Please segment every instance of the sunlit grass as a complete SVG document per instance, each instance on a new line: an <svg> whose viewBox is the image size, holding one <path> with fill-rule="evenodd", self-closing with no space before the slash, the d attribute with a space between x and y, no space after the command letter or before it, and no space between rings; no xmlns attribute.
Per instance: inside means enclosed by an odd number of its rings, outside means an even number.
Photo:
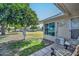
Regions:
<svg viewBox="0 0 79 59"><path fill-rule="evenodd" d="M12 53L16 54L17 53L18 55L25 56L32 54L33 53L44 47L45 47L45 44L41 40L37 40L37 39L23 40L23 41L18 41L18 42L16 42L9 45L9 48L11 51L13 51ZM18 49L18 51L16 51ZM18 53L17 52L18 52Z"/></svg>
<svg viewBox="0 0 79 59"><path fill-rule="evenodd" d="M34 32L29 32L25 33L27 34L27 38L43 38L43 32L41 31L38 31Z"/></svg>
<svg viewBox="0 0 79 59"><path fill-rule="evenodd" d="M38 31L34 32L26 32L26 38L29 39L35 38L36 39L42 39L43 37L43 32L41 31ZM22 32L17 32L21 35L22 35Z"/></svg>

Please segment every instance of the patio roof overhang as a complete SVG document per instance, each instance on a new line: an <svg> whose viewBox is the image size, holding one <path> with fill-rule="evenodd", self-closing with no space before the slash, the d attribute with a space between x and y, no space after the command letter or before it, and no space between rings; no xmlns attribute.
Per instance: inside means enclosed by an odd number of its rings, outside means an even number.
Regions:
<svg viewBox="0 0 79 59"><path fill-rule="evenodd" d="M75 17L79 17L79 3L57 3L56 6L57 4L58 8L60 8L61 11L65 13L63 14L68 14L70 16Z"/></svg>
<svg viewBox="0 0 79 59"><path fill-rule="evenodd" d="M55 4L63 13L64 14L56 17L50 17L39 22L42 23L53 20L58 19L62 18L60 19L67 17L73 18L78 17L79 17L79 3L55 3Z"/></svg>

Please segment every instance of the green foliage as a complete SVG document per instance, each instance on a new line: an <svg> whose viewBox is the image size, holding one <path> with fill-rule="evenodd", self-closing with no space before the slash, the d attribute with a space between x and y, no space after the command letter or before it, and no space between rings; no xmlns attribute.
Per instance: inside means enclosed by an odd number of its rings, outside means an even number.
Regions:
<svg viewBox="0 0 79 59"><path fill-rule="evenodd" d="M38 29L37 25L31 25L30 29L33 31L36 31Z"/></svg>
<svg viewBox="0 0 79 59"><path fill-rule="evenodd" d="M11 52L12 50L14 54L17 53L16 49L21 49L21 48L24 50L19 51L18 55L24 56L29 55L35 52L44 47L45 47L45 44L39 40L37 39L31 39L29 40L25 40L21 41L23 40L19 41L15 42L16 43L11 43L9 47L10 50L11 48ZM24 48L25 49L23 49L23 48Z"/></svg>
<svg viewBox="0 0 79 59"><path fill-rule="evenodd" d="M38 27L36 25L32 25L30 29L37 29Z"/></svg>
<svg viewBox="0 0 79 59"><path fill-rule="evenodd" d="M0 24L5 24L6 28L7 26L7 25L15 27L18 27L19 25L19 28L24 27L28 27L32 25L36 25L38 23L38 19L36 13L30 8L29 4L24 4L18 3L14 4L16 3L12 4L7 4L9 3L6 4L2 3L4 4L0 4Z"/></svg>
<svg viewBox="0 0 79 59"><path fill-rule="evenodd" d="M19 52L19 55L22 56L27 56L43 48L44 47L46 46L42 43L41 43L37 45L35 45L33 46L25 49Z"/></svg>
<svg viewBox="0 0 79 59"><path fill-rule="evenodd" d="M20 40L22 41L18 41L14 43L11 43L9 47L11 49L22 48L25 46L29 46L27 45L31 43L30 41L26 41Z"/></svg>

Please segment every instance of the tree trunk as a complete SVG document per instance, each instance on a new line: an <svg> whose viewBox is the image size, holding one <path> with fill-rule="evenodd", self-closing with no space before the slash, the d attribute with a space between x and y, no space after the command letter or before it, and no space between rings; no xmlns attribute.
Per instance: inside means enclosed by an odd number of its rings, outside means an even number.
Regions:
<svg viewBox="0 0 79 59"><path fill-rule="evenodd" d="M23 36L24 41L26 38L26 30L24 28L22 32Z"/></svg>
<svg viewBox="0 0 79 59"><path fill-rule="evenodd" d="M14 27L14 31L16 32L16 27Z"/></svg>
<svg viewBox="0 0 79 59"><path fill-rule="evenodd" d="M5 25L3 23L1 26L1 35L5 35Z"/></svg>

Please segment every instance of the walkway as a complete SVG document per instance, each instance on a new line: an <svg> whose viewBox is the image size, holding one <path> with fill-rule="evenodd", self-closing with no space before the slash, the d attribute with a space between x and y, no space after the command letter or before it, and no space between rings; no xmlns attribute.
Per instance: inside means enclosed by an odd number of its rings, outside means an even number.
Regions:
<svg viewBox="0 0 79 59"><path fill-rule="evenodd" d="M52 45L50 45L46 47L30 55L31 56L51 56L52 49L51 51L51 49Z"/></svg>

